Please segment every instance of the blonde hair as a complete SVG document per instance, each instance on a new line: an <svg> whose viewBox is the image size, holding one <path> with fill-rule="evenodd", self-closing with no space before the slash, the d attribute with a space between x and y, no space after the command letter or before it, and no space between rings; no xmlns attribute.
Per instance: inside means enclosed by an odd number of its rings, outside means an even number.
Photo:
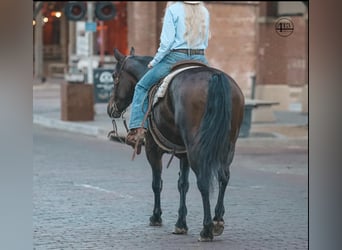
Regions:
<svg viewBox="0 0 342 250"><path fill-rule="evenodd" d="M185 13L185 29L184 38L187 42L190 48L195 46L200 43L205 39L206 35L206 11L203 2L201 2L197 4L187 4L183 2L184 9ZM177 2L173 1L168 1L166 7L167 8L171 5Z"/></svg>

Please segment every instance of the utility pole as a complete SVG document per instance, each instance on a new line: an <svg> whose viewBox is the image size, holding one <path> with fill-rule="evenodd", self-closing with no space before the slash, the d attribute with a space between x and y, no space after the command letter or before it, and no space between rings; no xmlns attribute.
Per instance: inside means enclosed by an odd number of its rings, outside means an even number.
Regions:
<svg viewBox="0 0 342 250"><path fill-rule="evenodd" d="M92 84L93 84L93 57L93 31L87 31L88 33L89 44L88 51L89 52L88 57L88 72L87 83ZM93 13L93 3L88 1L87 4L87 11L88 15L87 19L88 23L92 23L93 21L94 14Z"/></svg>
<svg viewBox="0 0 342 250"><path fill-rule="evenodd" d="M35 25L34 30L35 28L35 34L34 38L35 42L34 47L34 56L35 60L34 65L34 77L37 78L42 78L43 76L43 35L42 30L43 26L42 11L41 12L42 3L40 2L36 2L35 5L35 9L37 10L35 13Z"/></svg>

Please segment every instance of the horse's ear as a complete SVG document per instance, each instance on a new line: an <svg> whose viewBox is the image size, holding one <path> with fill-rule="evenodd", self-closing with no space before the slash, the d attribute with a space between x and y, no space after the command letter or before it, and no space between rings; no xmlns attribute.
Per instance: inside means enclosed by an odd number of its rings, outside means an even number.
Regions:
<svg viewBox="0 0 342 250"><path fill-rule="evenodd" d="M133 56L134 56L135 52L135 50L133 46L132 46L130 51L130 55Z"/></svg>
<svg viewBox="0 0 342 250"><path fill-rule="evenodd" d="M114 48L114 57L115 57L117 61L121 61L125 56L119 52L120 51L116 48Z"/></svg>

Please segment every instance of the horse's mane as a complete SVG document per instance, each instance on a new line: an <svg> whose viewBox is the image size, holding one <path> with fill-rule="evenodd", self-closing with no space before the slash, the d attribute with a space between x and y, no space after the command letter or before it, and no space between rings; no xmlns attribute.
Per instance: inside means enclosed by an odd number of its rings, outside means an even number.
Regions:
<svg viewBox="0 0 342 250"><path fill-rule="evenodd" d="M154 58L150 56L141 56L135 55L131 58L133 59L131 63L129 65L129 71L131 71L133 75L140 79L144 73L148 70L147 66L149 62Z"/></svg>
<svg viewBox="0 0 342 250"><path fill-rule="evenodd" d="M154 58L151 56L143 56L135 55L134 57L136 61L138 61L140 63L148 65L147 64Z"/></svg>

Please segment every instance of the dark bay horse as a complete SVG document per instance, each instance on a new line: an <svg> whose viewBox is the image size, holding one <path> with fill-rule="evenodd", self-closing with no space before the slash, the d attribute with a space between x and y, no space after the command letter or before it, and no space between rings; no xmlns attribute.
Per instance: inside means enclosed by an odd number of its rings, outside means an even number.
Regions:
<svg viewBox="0 0 342 250"><path fill-rule="evenodd" d="M180 162L180 167L178 183L178 188L180 195L180 201L178 213L178 219L175 225L175 234L186 234L188 230L186 219L187 212L186 201L186 195L189 188L189 173L190 167L197 177L197 185L202 197L204 215L203 222L203 228L200 234L200 241L211 241L213 237L222 234L224 227L224 200L225 192L230 176L230 166L234 157L235 147L243 117L244 107L244 96L237 84L229 75L217 69L205 66L184 70L173 78L164 97L153 107L151 114L154 122L150 123L145 139L145 152L152 169L152 187L154 194L154 207L150 222L150 226L160 226L162 222L161 215L162 213L160 199L162 188L162 155L171 152L160 146L160 142L156 142L152 133L152 124L165 140L169 141L169 144L184 148L184 152L178 148L173 152ZM135 85L148 69L147 65L153 57L135 55L133 46L129 55L125 56L115 48L114 53L117 63L113 74L114 82L113 92L107 107L107 113L112 118L119 118L132 101ZM219 190L214 217L212 218L209 198L212 181L215 176L219 185Z"/></svg>

